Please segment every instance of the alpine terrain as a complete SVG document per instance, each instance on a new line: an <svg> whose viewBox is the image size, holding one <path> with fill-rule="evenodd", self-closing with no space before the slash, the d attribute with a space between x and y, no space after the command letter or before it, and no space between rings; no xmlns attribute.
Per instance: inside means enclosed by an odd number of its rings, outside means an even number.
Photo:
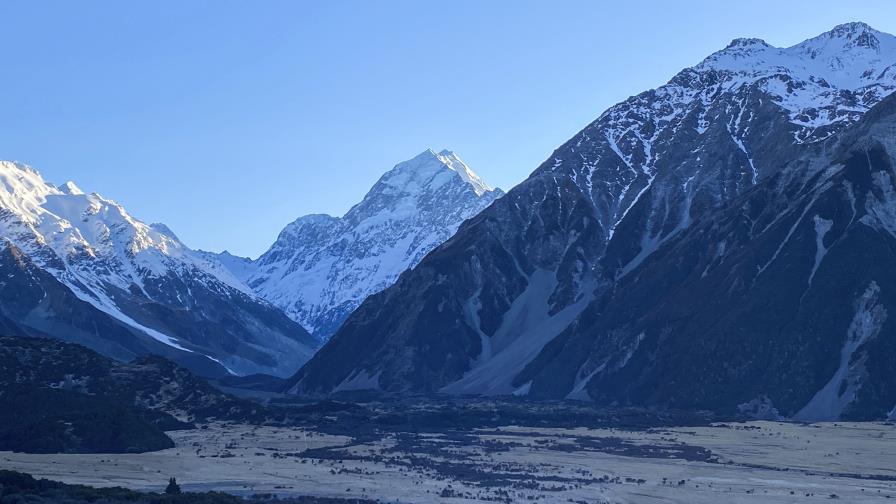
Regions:
<svg viewBox="0 0 896 504"><path fill-rule="evenodd" d="M893 320L896 298L896 172L896 101L886 98L896 87L896 38L861 23L849 23L788 48L777 48L757 39L738 39L663 85L613 106L557 150L522 183L474 217L390 287L368 298L288 384L292 393L319 394L361 389L582 399L607 404L702 408L799 419L883 418L896 412L896 379L889 370L896 357Z"/></svg>
<svg viewBox="0 0 896 504"><path fill-rule="evenodd" d="M453 235L462 222L478 213L503 194L502 190L491 188L454 153L446 150L437 153L428 149L412 159L398 164L379 179L363 199L340 218L322 214L302 216L285 227L269 250L254 261L223 253L217 255L218 261L249 285L256 293L278 306L321 340L326 340L367 297L393 284L401 273L417 264L427 253Z"/></svg>
<svg viewBox="0 0 896 504"><path fill-rule="evenodd" d="M58 187L44 181L37 171L21 163L2 161L0 171L0 332L11 335L48 336L81 344L116 359L125 360L151 353L164 356L207 376L260 373L288 375L309 358L318 344L303 328L249 290L220 265L187 248L168 228L160 224L148 225L132 217L122 206L95 193L85 194L70 182Z"/></svg>

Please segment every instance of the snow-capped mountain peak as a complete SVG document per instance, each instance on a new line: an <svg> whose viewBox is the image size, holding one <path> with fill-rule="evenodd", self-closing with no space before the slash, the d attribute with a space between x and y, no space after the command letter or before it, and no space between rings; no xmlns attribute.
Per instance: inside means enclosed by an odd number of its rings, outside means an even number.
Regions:
<svg viewBox="0 0 896 504"><path fill-rule="evenodd" d="M399 163L380 177L363 199L340 218L322 214L302 216L286 226L268 251L247 267L248 260L222 256L219 261L241 278L260 295L283 309L286 313L322 339L326 339L366 297L392 284L402 272L415 265L430 251L450 237L464 220L478 213L504 192L490 187L453 152L446 150L438 152L428 149L409 160Z"/></svg>
<svg viewBox="0 0 896 504"><path fill-rule="evenodd" d="M756 38L737 38L732 40L724 50L727 51L742 50L754 48L760 48L771 47L767 42L762 39Z"/></svg>
<svg viewBox="0 0 896 504"><path fill-rule="evenodd" d="M481 196L493 190L452 151L446 150L437 153L431 149L427 149L410 160L399 163L391 170L382 176L379 183L404 193L417 193L424 187L436 189L454 177L458 177L469 185L477 195Z"/></svg>
<svg viewBox="0 0 896 504"><path fill-rule="evenodd" d="M45 199L47 195L59 192L58 190L44 183L41 177L34 169L27 165L12 161L0 161L0 207L20 215L29 222L34 222L40 210L40 205Z"/></svg>
<svg viewBox="0 0 896 504"><path fill-rule="evenodd" d="M0 235L36 265L54 278L82 302L172 349L204 356L238 373L270 372L287 373L290 366L309 356L313 342L305 332L260 298L230 271L187 247L163 224L149 225L130 215L123 206L96 193L86 194L71 182L58 186L46 182L35 169L20 163L0 160ZM221 347L237 348L241 340L250 348L245 355L224 354ZM190 338L203 331L216 331L228 344L220 345L204 335ZM221 314L226 314L225 328L215 327ZM280 353L290 355L281 362L271 357ZM119 342L115 345L136 347L136 342ZM259 343L251 339L268 339L263 345L255 347ZM85 344L95 343L94 336L84 340Z"/></svg>
<svg viewBox="0 0 896 504"><path fill-rule="evenodd" d="M876 30L864 22L852 22L839 25L817 38L825 37L838 40L845 41L847 46L856 47L862 47L874 50L880 52L879 40L878 36L893 37L888 34Z"/></svg>
<svg viewBox="0 0 896 504"><path fill-rule="evenodd" d="M59 187L60 191L66 194L73 195L79 195L84 194L82 190L72 181L68 181Z"/></svg>
<svg viewBox="0 0 896 504"><path fill-rule="evenodd" d="M447 166L456 172L462 179L473 187L475 192L480 196L494 189L488 185L474 172L452 151L445 149L438 153L439 159Z"/></svg>
<svg viewBox="0 0 896 504"><path fill-rule="evenodd" d="M896 37L876 30L864 23L848 23L836 27L829 31L790 47L777 48L759 39L745 38L735 39L724 49L713 54L693 69L697 71L714 70L721 72L724 80L735 86L752 83L764 77L780 74L828 88L832 87L853 90L883 81L887 84L893 84L892 68L896 60ZM889 77L883 73L890 69Z"/></svg>
<svg viewBox="0 0 896 504"><path fill-rule="evenodd" d="M0 231L21 249L30 252L36 252L35 248L48 247L61 263L43 265L55 269L67 268L69 276L80 276L74 271L81 271L86 277L78 280L85 284L91 284L99 278L121 289L129 289L132 285L143 286L148 276L157 277L166 275L172 266L172 261L188 263L192 266L202 267L202 260L192 254L166 225L158 223L149 225L131 216L123 206L94 192L85 194L73 181L57 186L46 182L36 170L24 164L0 160L0 216ZM97 272L91 265L81 264L85 257L106 262ZM244 288L227 273L217 278L233 287Z"/></svg>
<svg viewBox="0 0 896 504"><path fill-rule="evenodd" d="M49 247L59 259L70 266L79 262L81 257L95 258L102 255L108 262L103 279L125 290L133 284L142 285L140 270L157 275L164 274L165 268L159 258L147 252L151 249L168 256L181 254L181 246L176 240L158 232L129 215L122 206L95 193L85 194L72 183L58 187L45 182L37 171L25 165L9 162L0 162L0 204L10 215L0 223L4 236L10 237L19 248L31 252L36 245Z"/></svg>

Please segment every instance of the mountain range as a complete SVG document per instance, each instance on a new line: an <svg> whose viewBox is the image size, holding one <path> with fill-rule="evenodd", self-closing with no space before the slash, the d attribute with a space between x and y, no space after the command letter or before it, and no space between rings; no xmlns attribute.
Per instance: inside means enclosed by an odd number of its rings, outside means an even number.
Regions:
<svg viewBox="0 0 896 504"><path fill-rule="evenodd" d="M893 99L885 99L896 87L896 38L861 23L849 23L788 48L777 48L757 39L739 39L658 87L613 106L558 149L523 182L472 219L389 288L368 298L346 321L327 344L289 381L288 391L307 395L364 389L392 392L505 395L597 401L602 403L715 409L776 418L883 418L896 412L896 383L885 370L896 349L887 315L891 310L893 258Z"/></svg>
<svg viewBox="0 0 896 504"><path fill-rule="evenodd" d="M0 161L0 330L10 335L49 336L84 345L105 354L123 360L150 353L166 356L206 376L260 373L288 375L311 356L319 344L303 328L254 293L222 267L188 248L164 225L149 225L132 217L122 206L95 193L85 194L71 181L59 187L44 181L38 172L26 165Z"/></svg>
<svg viewBox="0 0 896 504"><path fill-rule="evenodd" d="M165 224L146 224L132 217L122 206L95 193L85 194L71 181L58 187L44 181L36 170L20 163L0 161L0 271L5 272L0 308L0 330L11 335L48 336L82 344L111 357L126 361L145 354L162 355L206 376L265 374L285 377L294 372L368 295L387 287L437 245L452 235L462 221L475 214L504 193L487 185L453 152L428 150L385 173L360 203L351 208L342 219L321 214L301 217L284 229L269 251L254 261L224 253L218 254L188 249ZM302 326L314 331L314 338Z"/></svg>
<svg viewBox="0 0 896 504"><path fill-rule="evenodd" d="M890 314L896 305L896 38L862 23L848 23L788 48L776 48L759 39L738 39L665 83L612 106L553 152L528 178L505 194L488 186L455 153L426 151L384 173L363 199L341 217L308 214L287 225L267 252L255 259L188 249L165 225L141 223L112 200L83 192L72 183L54 187L27 165L0 162L0 332L73 341L122 361L154 352L209 377L263 373L287 378L281 392L315 397L368 389L387 394L483 395L588 401L610 406L701 409L773 419L879 419L896 417L896 334Z"/></svg>

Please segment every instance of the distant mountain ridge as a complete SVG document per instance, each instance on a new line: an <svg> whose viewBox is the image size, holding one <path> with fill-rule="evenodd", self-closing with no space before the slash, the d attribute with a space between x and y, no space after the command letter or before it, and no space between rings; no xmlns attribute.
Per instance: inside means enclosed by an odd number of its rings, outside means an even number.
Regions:
<svg viewBox="0 0 896 504"><path fill-rule="evenodd" d="M217 255L217 259L259 295L276 305L318 337L325 340L366 297L391 285L400 274L416 265L425 255L452 235L463 221L475 215L503 194L502 190L491 188L453 152L445 150L438 153L428 149L413 159L400 163L380 177L364 198L342 217L316 214L301 217L285 227L269 250L254 261L224 253Z"/></svg>
<svg viewBox="0 0 896 504"><path fill-rule="evenodd" d="M709 305L720 316L737 313L737 305L712 305L730 291L715 291L698 306L689 302L688 291L668 290L687 257L669 255L669 262L644 278L660 252L676 246L712 251L721 259L737 252L722 236L694 237L697 229L716 229L739 213L771 212L790 216L798 223L815 208L809 203L793 213L774 191L793 197L810 188L799 186L820 173L836 174L866 113L876 109L864 122L891 131L882 100L896 89L896 38L861 23L848 23L790 48L776 48L756 39L737 39L696 66L683 70L665 85L616 104L553 153L528 179L468 222L391 287L371 297L351 315L330 341L291 379L290 392L315 395L358 389L466 394L503 394L622 403L721 408L749 407L786 416L796 415L835 372L851 376L837 397L846 405L824 409L821 417L885 418L882 404L896 405L896 388L887 377L851 364L853 356L868 354L852 348L839 372L840 349L854 338L847 314L818 333L829 353L788 354L804 344L775 344L776 332L753 334L750 347L729 339L714 340L720 355L743 355L743 375L723 370L726 360L702 353L699 367L680 357L685 345L711 344L695 326L677 326L672 319L640 331L637 316L652 311L652 303L682 305L678 318L696 317ZM799 385L759 381L752 391L729 381L755 372L773 346L802 368L786 371L801 380ZM882 277L874 279L879 290L865 285L844 304L873 314L893 285ZM818 226L823 261L832 261L831 244L824 239L829 213L820 212ZM677 366L676 381L658 386L660 364ZM867 169L872 173L888 173L888 147ZM750 194L773 206L730 210ZM810 258L781 256L777 263L801 269ZM889 353L892 338L862 339L858 346L876 344ZM786 248L787 228L764 246ZM826 311L822 295L813 299L812 309ZM749 280L740 271L730 290ZM705 258L722 275L735 273ZM873 238L874 247L890 239L885 234ZM740 303L761 303L748 292ZM809 282L822 281L820 266ZM774 368L763 371L773 377L785 370ZM872 190L884 198L887 184ZM844 157L830 157L838 144ZM605 320L610 308L619 313ZM663 392L649 395L652 386Z"/></svg>
<svg viewBox="0 0 896 504"><path fill-rule="evenodd" d="M228 270L188 248L163 224L148 225L132 217L122 206L95 193L85 194L72 181L58 187L44 181L36 170L20 163L1 161L0 170L0 286L16 285L16 295L4 296L0 309L0 318L11 334L49 336L80 343L123 360L147 353L160 353L205 374L237 373L289 374L312 354L318 344L308 333L250 290Z"/></svg>

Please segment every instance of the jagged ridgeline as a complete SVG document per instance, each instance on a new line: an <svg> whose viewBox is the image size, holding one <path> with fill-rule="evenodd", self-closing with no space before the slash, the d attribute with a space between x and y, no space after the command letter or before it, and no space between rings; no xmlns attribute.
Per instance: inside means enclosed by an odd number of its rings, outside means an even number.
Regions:
<svg viewBox="0 0 896 504"><path fill-rule="evenodd" d="M328 344L291 379L290 392L320 394L359 389L410 392L501 394L592 400L604 403L695 407L799 418L884 418L896 407L896 387L888 370L896 360L890 317L896 280L892 252L896 219L893 200L893 102L885 99L896 87L896 37L851 22L789 48L777 48L757 39L741 39L673 77L668 84L633 97L613 107L555 151L529 178L468 222L391 287L368 298L343 324Z"/></svg>
<svg viewBox="0 0 896 504"><path fill-rule="evenodd" d="M254 261L225 253L210 255L246 283L258 294L276 305L320 339L325 341L367 297L393 284L401 273L415 266L425 255L452 235L463 221L475 215L504 193L500 189L492 189L454 153L445 149L438 153L428 149L412 159L398 164L379 179L361 201L340 218L321 214L303 216L285 227L269 250Z"/></svg>
<svg viewBox="0 0 896 504"><path fill-rule="evenodd" d="M165 225L148 225L131 216L122 206L95 193L85 194L71 182L59 187L44 181L37 171L23 164L0 161L0 332L13 335L50 336L84 345L121 361L151 353L166 356L206 376L260 373L288 376L313 353L319 344L299 325L273 306L256 295L225 269L184 245Z"/></svg>

